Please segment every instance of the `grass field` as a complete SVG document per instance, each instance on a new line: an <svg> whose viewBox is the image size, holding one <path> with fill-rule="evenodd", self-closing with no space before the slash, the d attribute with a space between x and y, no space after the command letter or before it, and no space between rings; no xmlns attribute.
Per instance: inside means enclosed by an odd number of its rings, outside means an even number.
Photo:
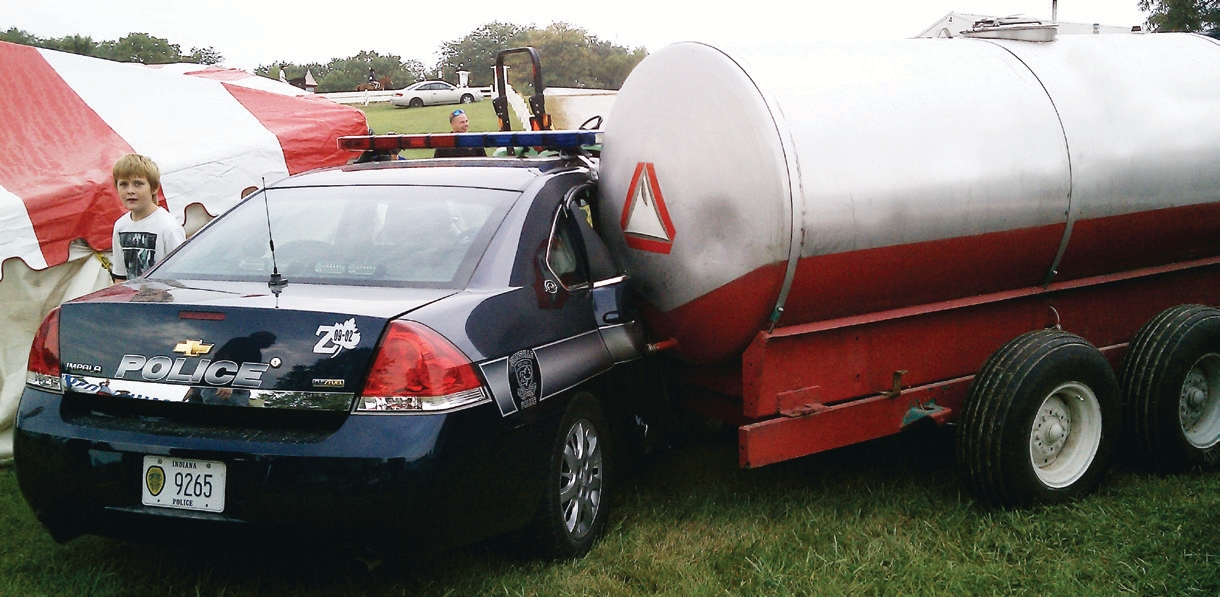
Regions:
<svg viewBox="0 0 1220 597"><path fill-rule="evenodd" d="M261 595L985 595L1220 595L1220 473L1161 477L1122 467L1116 468L1098 494L1076 504L1006 512L979 507L964 491L952 464L952 435L945 430L927 429L755 470L737 469L735 441L721 434L705 432L649 459L639 473L625 480L605 539L580 561L545 562L522 560L494 541L437 553L387 553L373 570L341 547L288 545L272 550L233 546L158 546L85 536L59 547L41 529L19 495L12 469L0 471L0 524L5 530L5 548L0 556L0 593L11 595Z"/></svg>
<svg viewBox="0 0 1220 597"><path fill-rule="evenodd" d="M499 126L490 98L486 100L465 105L446 105L417 108L397 108L388 103L365 106L356 106L365 112L370 127L376 134L399 133L450 133L449 116L455 109L462 109L466 112L470 122L469 132L490 132L498 130ZM433 156L433 150L408 150L401 154L409 159ZM512 114L512 125L514 130L521 130L520 121Z"/></svg>

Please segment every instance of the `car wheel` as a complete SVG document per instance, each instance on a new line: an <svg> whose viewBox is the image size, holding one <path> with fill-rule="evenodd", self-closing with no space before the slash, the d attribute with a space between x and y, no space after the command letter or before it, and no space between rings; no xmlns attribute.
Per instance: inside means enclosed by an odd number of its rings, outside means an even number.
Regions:
<svg viewBox="0 0 1220 597"><path fill-rule="evenodd" d="M586 392L579 392L573 398L560 423L548 464L546 489L528 532L534 548L543 557L562 558L578 557L587 553L602 532L607 516L607 490L609 486L609 433L602 410L596 398Z"/></svg>
<svg viewBox="0 0 1220 597"><path fill-rule="evenodd" d="M474 100L473 96L469 94L463 94L460 99L461 104L468 104L473 102Z"/></svg>
<svg viewBox="0 0 1220 597"><path fill-rule="evenodd" d="M1078 498L1095 490L1106 471L1121 429L1121 408L1117 380L1103 354L1079 336L1055 330L1041 330L1022 335L1005 345L990 357L972 383L959 422L956 457L970 491L984 503L1000 506L1023 506L1038 503L1054 503Z"/></svg>
<svg viewBox="0 0 1220 597"><path fill-rule="evenodd" d="M418 108L424 106L423 102L421 98L416 97L409 100L409 107Z"/></svg>
<svg viewBox="0 0 1220 597"><path fill-rule="evenodd" d="M1220 464L1220 310L1202 305L1180 305L1164 311L1145 324L1132 340L1121 366L1126 411L1136 448L1160 470L1170 472L1197 466L1210 470Z"/></svg>

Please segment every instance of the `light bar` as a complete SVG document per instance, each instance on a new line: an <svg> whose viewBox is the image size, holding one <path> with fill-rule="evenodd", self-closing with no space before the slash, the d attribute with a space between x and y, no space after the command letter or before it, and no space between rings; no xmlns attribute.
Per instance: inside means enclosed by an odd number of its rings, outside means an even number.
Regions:
<svg viewBox="0 0 1220 597"><path fill-rule="evenodd" d="M526 147L569 148L601 144L602 131L538 131L478 133L420 134L354 136L340 137L337 142L339 149L355 151L377 150L382 151L463 147Z"/></svg>

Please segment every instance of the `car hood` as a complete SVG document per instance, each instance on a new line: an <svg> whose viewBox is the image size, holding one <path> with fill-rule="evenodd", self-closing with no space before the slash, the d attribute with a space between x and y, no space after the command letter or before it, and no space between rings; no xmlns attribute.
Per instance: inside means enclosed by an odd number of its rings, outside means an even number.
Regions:
<svg viewBox="0 0 1220 597"><path fill-rule="evenodd" d="M261 284L207 283L166 284L137 279L62 305L60 316L60 361L69 391L88 394L113 394L167 401L188 401L202 390L255 391L255 404L244 404L249 396L242 394L242 406L278 406L345 410L362 382L381 334L389 319L454 293L448 289L396 289L290 285L277 297Z"/></svg>

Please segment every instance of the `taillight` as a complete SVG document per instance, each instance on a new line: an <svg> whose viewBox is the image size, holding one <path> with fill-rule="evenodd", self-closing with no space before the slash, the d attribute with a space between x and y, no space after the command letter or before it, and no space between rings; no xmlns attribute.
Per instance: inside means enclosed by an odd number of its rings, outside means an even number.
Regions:
<svg viewBox="0 0 1220 597"><path fill-rule="evenodd" d="M62 392L60 372L59 319L60 309L55 307L46 317L35 336L31 347L27 367L27 385L41 389L56 392Z"/></svg>
<svg viewBox="0 0 1220 597"><path fill-rule="evenodd" d="M365 386L357 402L357 412L432 412L459 408L488 400L488 396L482 382L468 358L450 342L434 330L416 322L393 321L381 341Z"/></svg>

